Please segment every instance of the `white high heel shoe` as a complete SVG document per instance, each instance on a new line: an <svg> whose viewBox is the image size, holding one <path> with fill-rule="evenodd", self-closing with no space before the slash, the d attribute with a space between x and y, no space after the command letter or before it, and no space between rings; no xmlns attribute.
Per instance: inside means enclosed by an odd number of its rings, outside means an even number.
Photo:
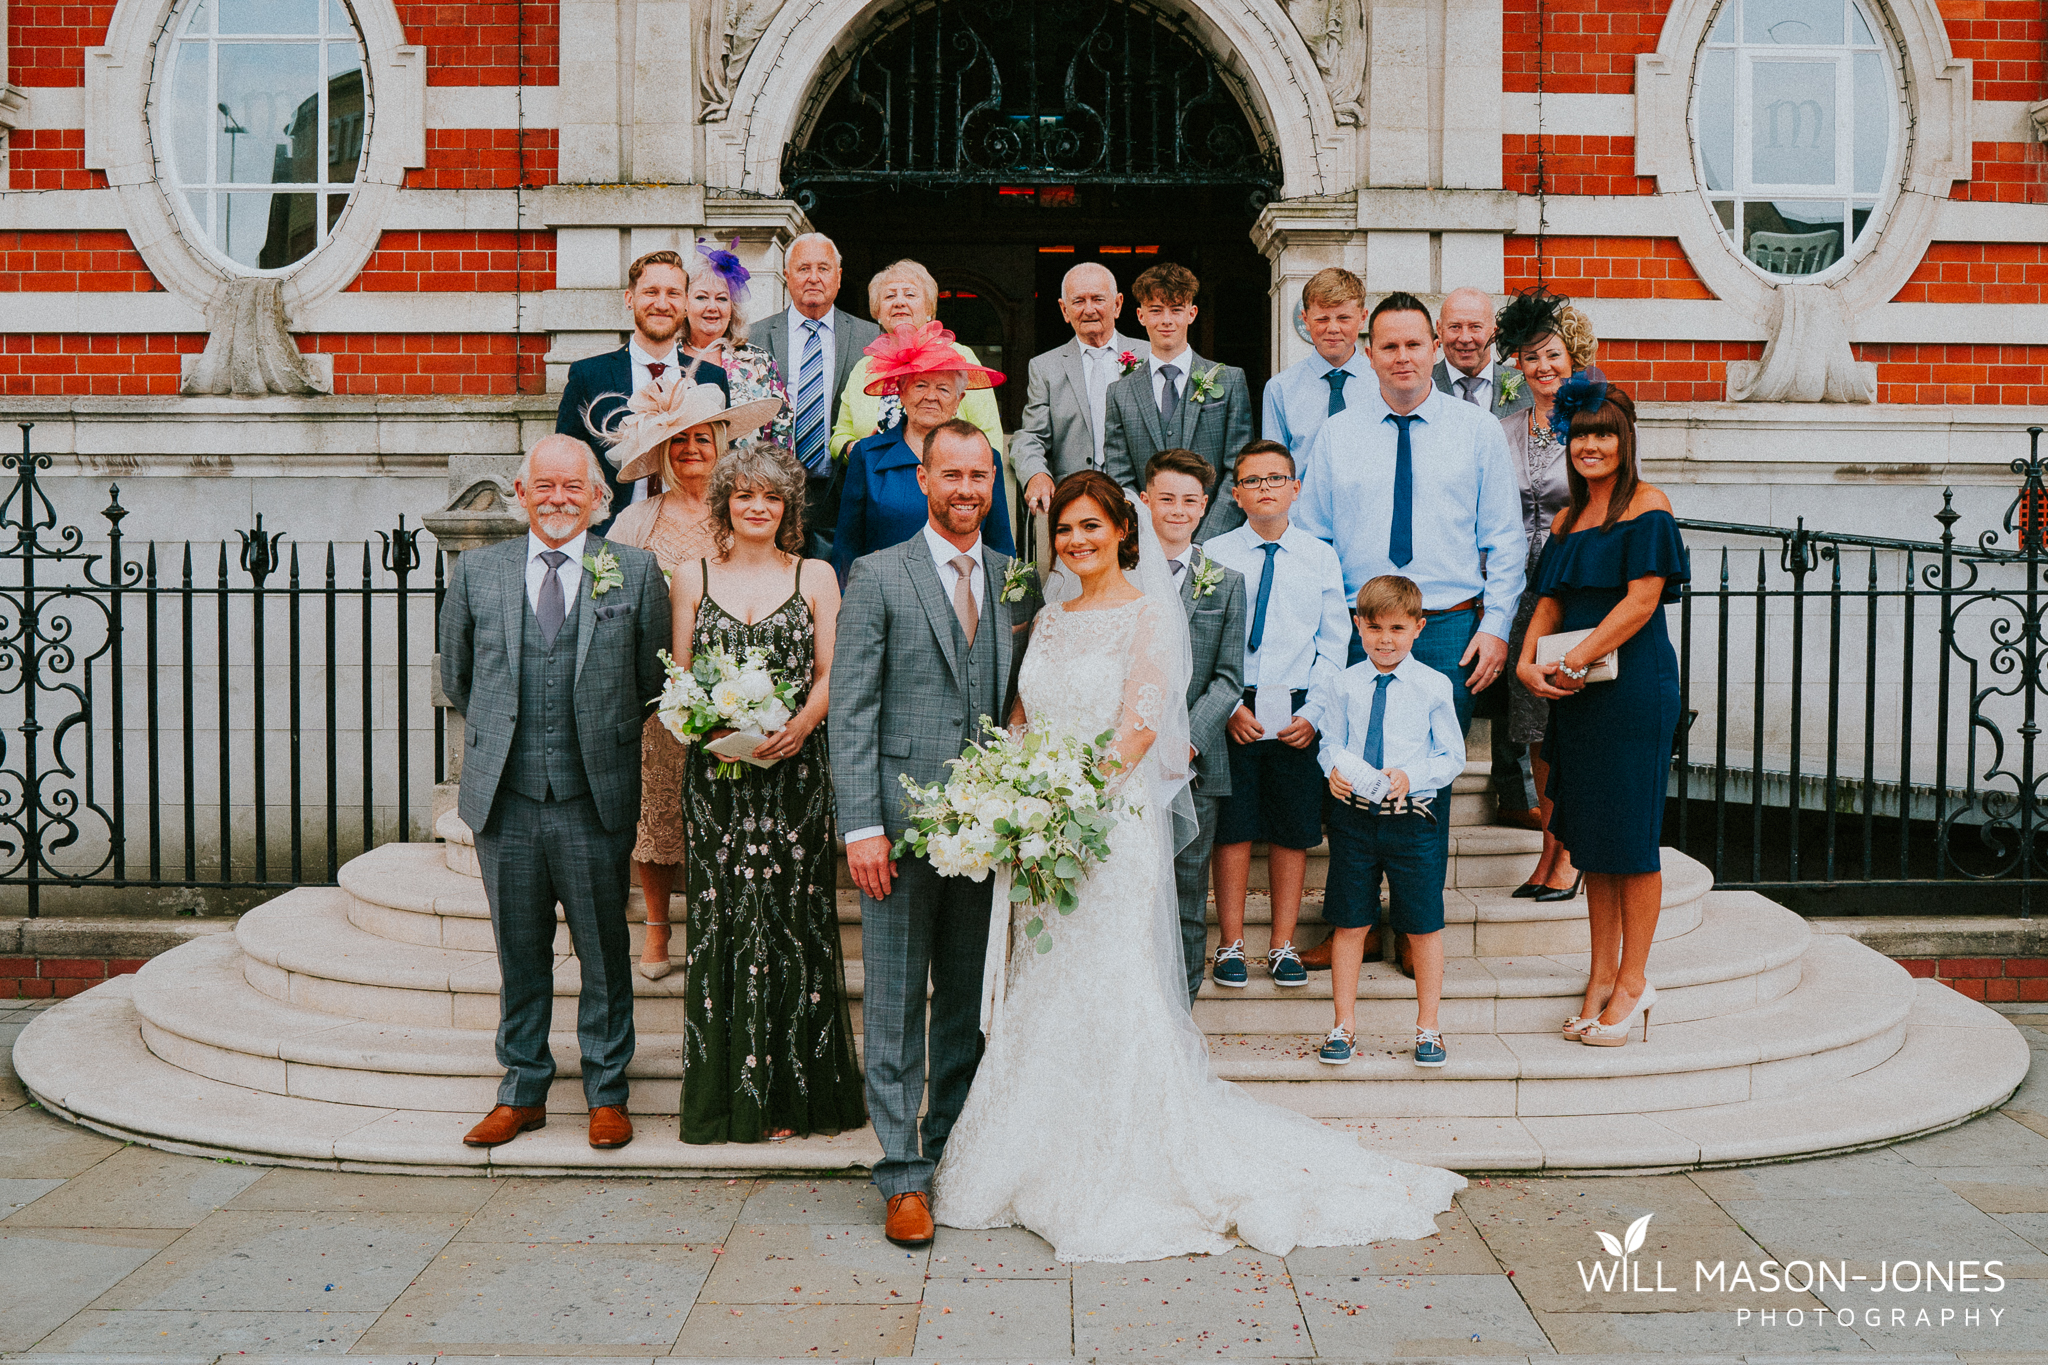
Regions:
<svg viewBox="0 0 2048 1365"><path fill-rule="evenodd" d="M1582 1041L1582 1035L1587 1028L1597 1022L1599 1014L1605 1008L1606 1000L1603 1000L1591 1015L1570 1018L1562 1025L1562 1037L1566 1042Z"/></svg>
<svg viewBox="0 0 2048 1365"><path fill-rule="evenodd" d="M635 961L634 970L644 978L651 981L661 979L672 972L671 962L665 958L659 962ZM655 922L658 926L663 922Z"/></svg>
<svg viewBox="0 0 2048 1365"><path fill-rule="evenodd" d="M1619 1047L1626 1044L1636 1015L1642 1014L1644 1039L1646 1043L1649 1029L1649 1013L1655 1002L1656 992L1654 987L1646 982L1643 992L1627 1016L1613 1024L1592 1023L1581 1032L1578 1041L1591 1046Z"/></svg>

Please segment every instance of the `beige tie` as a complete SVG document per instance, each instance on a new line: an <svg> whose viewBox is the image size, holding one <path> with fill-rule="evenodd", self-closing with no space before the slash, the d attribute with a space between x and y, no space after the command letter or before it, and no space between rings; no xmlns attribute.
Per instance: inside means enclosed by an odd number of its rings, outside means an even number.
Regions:
<svg viewBox="0 0 2048 1365"><path fill-rule="evenodd" d="M964 554L955 557L948 562L957 575L953 604L968 646L972 645L976 635L978 623L978 614L972 591L971 578L974 565L973 558Z"/></svg>

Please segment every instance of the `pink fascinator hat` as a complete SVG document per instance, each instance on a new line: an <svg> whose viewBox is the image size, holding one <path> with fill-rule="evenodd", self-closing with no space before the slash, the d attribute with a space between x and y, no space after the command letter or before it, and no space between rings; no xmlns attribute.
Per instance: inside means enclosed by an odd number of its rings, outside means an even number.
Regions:
<svg viewBox="0 0 2048 1365"><path fill-rule="evenodd" d="M917 328L902 324L868 344L863 350L870 359L869 380L863 392L873 397L898 392L903 380L919 374L956 371L964 374L969 390L991 388L1005 381L1005 375L967 360L955 347L955 335L936 320Z"/></svg>

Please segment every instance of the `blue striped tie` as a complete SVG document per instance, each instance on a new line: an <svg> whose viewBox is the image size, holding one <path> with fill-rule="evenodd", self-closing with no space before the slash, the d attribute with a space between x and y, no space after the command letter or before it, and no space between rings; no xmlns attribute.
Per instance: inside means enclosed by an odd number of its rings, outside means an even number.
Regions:
<svg viewBox="0 0 2048 1365"><path fill-rule="evenodd" d="M825 418L827 410L820 320L807 319L804 324L807 336L800 364L795 427L796 455L812 476L821 476L828 472L829 458Z"/></svg>

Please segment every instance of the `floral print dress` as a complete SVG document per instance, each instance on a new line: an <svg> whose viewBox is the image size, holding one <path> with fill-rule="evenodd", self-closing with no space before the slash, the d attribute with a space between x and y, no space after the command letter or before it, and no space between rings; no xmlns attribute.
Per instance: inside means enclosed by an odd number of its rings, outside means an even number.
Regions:
<svg viewBox="0 0 2048 1365"><path fill-rule="evenodd" d="M866 1122L862 1074L855 1057L836 910L833 788L829 773L825 727L819 726L796 754L764 770L744 765L738 778L716 778L717 759L693 745L688 752L683 785L687 936L681 1138L685 1143L752 1142L784 1129L801 1136L857 1129ZM802 561L798 562L789 599L751 626L725 611L706 590L692 633L692 653L721 647L736 656L761 646L778 675L798 680L798 706L807 695L815 663L815 623L797 585Z"/></svg>

